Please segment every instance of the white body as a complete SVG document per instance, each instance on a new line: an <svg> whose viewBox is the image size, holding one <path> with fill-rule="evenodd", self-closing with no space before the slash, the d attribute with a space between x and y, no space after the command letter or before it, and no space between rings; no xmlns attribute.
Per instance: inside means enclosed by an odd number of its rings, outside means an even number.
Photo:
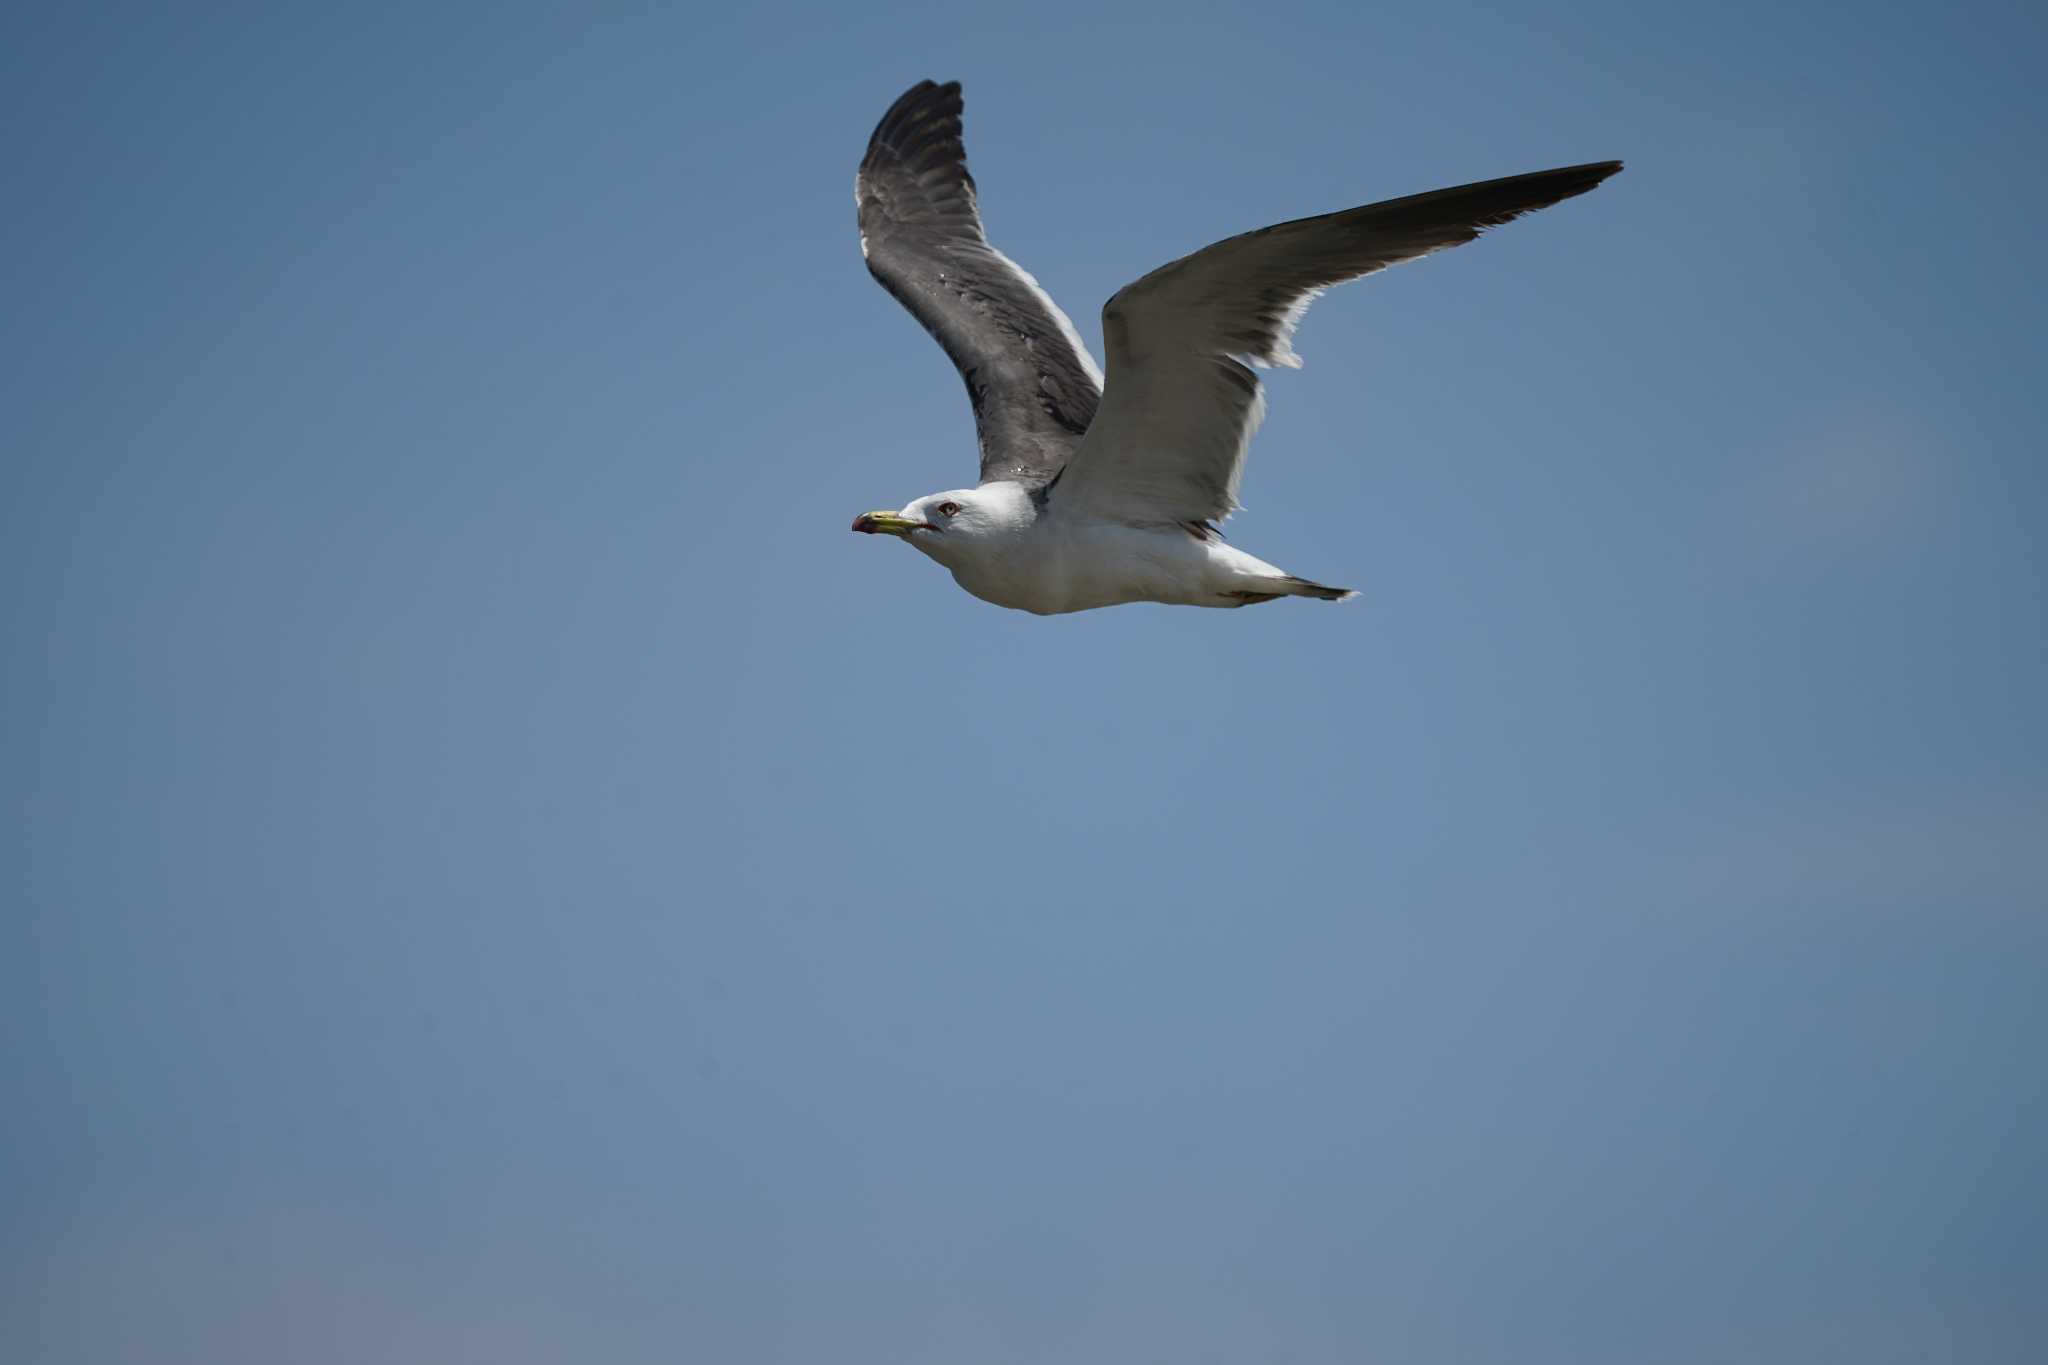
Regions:
<svg viewBox="0 0 2048 1365"><path fill-rule="evenodd" d="M1019 535L1016 556L997 554L953 567L954 581L974 596L998 605L1048 615L1141 601L1181 605L1233 607L1274 594L1286 576L1278 569L1217 540L1206 540L1183 528L1156 529L1097 524L1068 528L1055 518L1039 521ZM930 545L919 544L935 558L943 558Z"/></svg>
<svg viewBox="0 0 2048 1365"><path fill-rule="evenodd" d="M1230 546L1213 532L1199 532L1181 525L1141 526L1041 513L1029 494L1018 485L1000 483L922 498L903 510L906 518L930 523L933 529L911 532L906 538L922 552L949 568L960 587L984 601L1045 616L1141 601L1212 607L1237 607L1279 596L1304 595L1307 585L1274 566ZM938 510L948 505L959 509L949 517Z"/></svg>

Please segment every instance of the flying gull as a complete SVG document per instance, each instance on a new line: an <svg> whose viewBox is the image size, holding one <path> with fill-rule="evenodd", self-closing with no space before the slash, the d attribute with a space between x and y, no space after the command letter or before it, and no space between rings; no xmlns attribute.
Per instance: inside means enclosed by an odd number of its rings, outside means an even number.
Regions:
<svg viewBox="0 0 2048 1365"><path fill-rule="evenodd" d="M987 602L1040 614L1058 614L1136 601L1230 608L1292 596L1337 601L1356 594L1291 575L1226 543L1216 526L1234 511L1247 447L1264 413L1264 397L1253 367L1299 366L1290 337L1308 305L1328 287L1477 238L1483 230L1592 189L1622 168L1618 160L1554 169L1435 191L1271 226L1213 244L1145 275L1113 296L1102 310L1108 384L1068 319L1030 275L992 246L984 235L962 139L960 84L922 82L901 95L874 131L855 181L861 245L870 272L939 342L967 382L981 456L978 487L928 494L900 510L863 513L852 530L898 536L951 570L958 585Z"/></svg>

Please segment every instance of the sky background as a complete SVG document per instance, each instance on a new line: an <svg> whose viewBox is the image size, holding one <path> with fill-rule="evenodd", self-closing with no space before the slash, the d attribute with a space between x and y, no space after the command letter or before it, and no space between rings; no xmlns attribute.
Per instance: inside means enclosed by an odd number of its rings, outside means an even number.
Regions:
<svg viewBox="0 0 2048 1365"><path fill-rule="evenodd" d="M2041 347L2045 12L2039 5L1667 6L1118 5L9 7L0 22L0 457L0 1343L9 1362L1408 1362L2035 1361L2048 1331L2048 661ZM1042 280L1099 354L1100 302L1165 259L1262 223L1554 164L1625 157L1618 180L1460 250L1329 295L1306 320L1250 463L1235 543L1362 599L1221 612L1142 606L1043 620L981 604L904 546L847 534L851 516L972 479L972 419L945 358L860 267L850 181L869 129L922 77L965 81L968 144L992 238Z"/></svg>

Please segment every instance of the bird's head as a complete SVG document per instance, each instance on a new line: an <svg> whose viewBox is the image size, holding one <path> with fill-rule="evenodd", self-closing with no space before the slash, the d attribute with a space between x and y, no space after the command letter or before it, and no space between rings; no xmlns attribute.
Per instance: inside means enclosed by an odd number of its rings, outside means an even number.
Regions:
<svg viewBox="0 0 2048 1365"><path fill-rule="evenodd" d="M976 488L934 493L913 501L899 512L879 511L862 514L851 523L854 532L898 536L941 563L956 567L1029 525L1035 514L1028 495L1016 484L996 483Z"/></svg>

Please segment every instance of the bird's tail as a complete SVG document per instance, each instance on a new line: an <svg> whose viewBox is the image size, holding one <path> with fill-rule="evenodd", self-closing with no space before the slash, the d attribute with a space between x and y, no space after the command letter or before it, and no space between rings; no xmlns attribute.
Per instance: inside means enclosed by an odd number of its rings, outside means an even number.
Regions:
<svg viewBox="0 0 2048 1365"><path fill-rule="evenodd" d="M1332 602L1347 600L1358 595L1356 590L1326 586L1290 575L1279 580L1283 592L1288 595L1310 597Z"/></svg>

